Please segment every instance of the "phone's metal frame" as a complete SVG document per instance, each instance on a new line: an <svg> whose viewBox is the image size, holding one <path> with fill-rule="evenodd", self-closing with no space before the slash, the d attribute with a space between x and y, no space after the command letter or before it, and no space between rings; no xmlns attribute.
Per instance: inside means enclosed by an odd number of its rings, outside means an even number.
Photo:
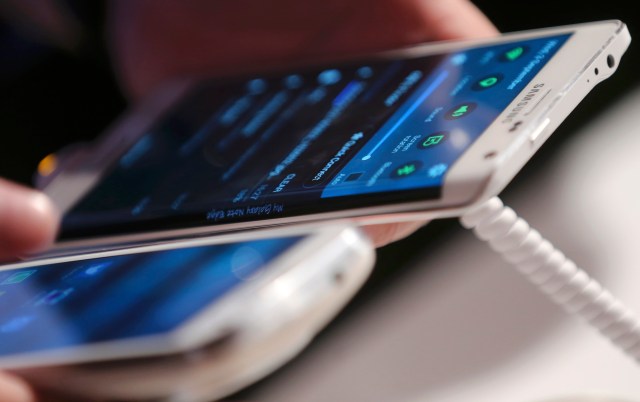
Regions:
<svg viewBox="0 0 640 402"><path fill-rule="evenodd" d="M377 55L383 59L454 52L465 48L566 33L573 34L560 50L513 100L488 128L454 164L445 177L441 199L376 206L365 206L361 208L250 222L217 224L173 230L140 233L71 241L58 245L64 247L104 242L128 242L220 232L304 222L349 218L361 225L365 225L456 216L473 204L498 194L510 181L557 127L590 91L597 84L612 74L630 43L630 36L625 24L618 19L505 34L497 37L470 41L453 41L422 45ZM94 185L109 164L117 158L143 134L145 130L187 91L190 86L197 85L197 80L173 83L159 92L117 124L98 141L88 154L70 162L44 189L64 211ZM516 120L508 116L516 107L518 111ZM541 88L533 98L528 97L535 88ZM611 56L615 62L612 66L606 61Z"/></svg>

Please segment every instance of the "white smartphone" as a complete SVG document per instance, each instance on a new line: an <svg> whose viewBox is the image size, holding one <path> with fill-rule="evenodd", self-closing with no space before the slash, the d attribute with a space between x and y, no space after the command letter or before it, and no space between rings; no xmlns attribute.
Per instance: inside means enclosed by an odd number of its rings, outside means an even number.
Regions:
<svg viewBox="0 0 640 402"><path fill-rule="evenodd" d="M48 394L83 400L151 400L208 401L222 397L266 375L299 352L350 299L368 277L374 262L373 247L360 231L351 227L326 225L319 230L295 227L194 239L81 255L49 258L0 266L0 369L14 372Z"/></svg>
<svg viewBox="0 0 640 402"><path fill-rule="evenodd" d="M590 90L615 71L631 40L623 22L611 20L507 34L483 40L427 44L381 54L362 56L322 66L303 66L246 77L196 78L167 86L127 115L93 145L74 153L55 168L50 157L39 183L60 206L65 214L60 244L148 239L342 218L365 224L455 216L478 201L498 194Z"/></svg>

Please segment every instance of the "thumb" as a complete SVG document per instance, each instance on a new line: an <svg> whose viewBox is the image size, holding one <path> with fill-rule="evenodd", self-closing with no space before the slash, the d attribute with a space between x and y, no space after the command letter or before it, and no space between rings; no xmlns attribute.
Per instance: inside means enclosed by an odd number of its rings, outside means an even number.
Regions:
<svg viewBox="0 0 640 402"><path fill-rule="evenodd" d="M47 196L40 192L0 179L0 260L18 256L18 255L40 251L50 245L54 240L57 233L59 221L59 215L56 208Z"/></svg>
<svg viewBox="0 0 640 402"><path fill-rule="evenodd" d="M406 237L419 229L428 223L428 221L412 221L408 222L403 222L384 224L375 224L362 227L364 231L373 242L376 247L381 247Z"/></svg>

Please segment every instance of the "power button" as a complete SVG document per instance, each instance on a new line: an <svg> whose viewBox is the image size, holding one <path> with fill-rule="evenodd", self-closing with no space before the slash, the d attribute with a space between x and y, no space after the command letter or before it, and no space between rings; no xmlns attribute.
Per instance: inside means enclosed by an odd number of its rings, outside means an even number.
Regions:
<svg viewBox="0 0 640 402"><path fill-rule="evenodd" d="M531 133L529 137L529 140L533 146L536 142L538 140L545 129L549 124L551 119L547 118L535 128Z"/></svg>

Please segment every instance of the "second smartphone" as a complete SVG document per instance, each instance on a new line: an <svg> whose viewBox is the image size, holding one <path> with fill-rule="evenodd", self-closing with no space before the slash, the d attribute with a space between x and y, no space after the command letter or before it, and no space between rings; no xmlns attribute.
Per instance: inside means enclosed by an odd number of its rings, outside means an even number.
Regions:
<svg viewBox="0 0 640 402"><path fill-rule="evenodd" d="M0 369L12 371L45 393L60 396L61 400L208 401L222 397L266 375L294 356L344 307L369 275L374 263L374 248L359 230L343 226L324 226L313 230L301 227L219 236L79 255L57 257L0 266Z"/></svg>

